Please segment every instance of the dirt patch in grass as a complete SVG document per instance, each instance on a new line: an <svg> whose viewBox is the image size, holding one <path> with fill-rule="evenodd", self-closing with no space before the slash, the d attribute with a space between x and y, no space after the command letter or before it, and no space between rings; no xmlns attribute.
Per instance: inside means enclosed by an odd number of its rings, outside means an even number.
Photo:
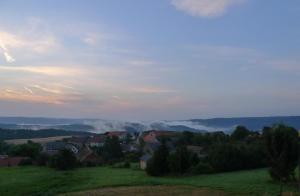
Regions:
<svg viewBox="0 0 300 196"><path fill-rule="evenodd" d="M220 191L193 187L187 186L162 186L158 185L160 186L143 186L123 187L119 187L105 188L87 191L86 191L64 194L64 196L83 196L87 195L92 196L113 196L117 195L122 196L133 196L131 195L140 196L194 196L225 196L224 192Z"/></svg>

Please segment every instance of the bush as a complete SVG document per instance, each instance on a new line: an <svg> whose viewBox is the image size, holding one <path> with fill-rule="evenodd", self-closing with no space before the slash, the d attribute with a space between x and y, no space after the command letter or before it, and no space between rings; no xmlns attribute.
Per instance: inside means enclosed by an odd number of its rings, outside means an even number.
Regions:
<svg viewBox="0 0 300 196"><path fill-rule="evenodd" d="M41 145L37 143L34 143L30 141L28 143L19 145L16 145L11 148L9 154L12 156L18 156L29 157L33 159L35 159L40 153L42 149Z"/></svg>
<svg viewBox="0 0 300 196"><path fill-rule="evenodd" d="M49 155L45 153L42 153L38 155L35 161L35 163L39 166L46 166L48 163L50 159L50 156Z"/></svg>
<svg viewBox="0 0 300 196"><path fill-rule="evenodd" d="M250 134L251 133L246 127L242 126L237 126L233 133L232 132L231 138L235 140L243 140L247 138Z"/></svg>
<svg viewBox="0 0 300 196"><path fill-rule="evenodd" d="M29 159L23 159L20 163L19 165L22 166L32 165L32 159L28 158Z"/></svg>
<svg viewBox="0 0 300 196"><path fill-rule="evenodd" d="M199 163L195 166L194 166L189 169L189 173L194 175L205 174L210 174L214 172L213 168L207 163L199 162L201 163Z"/></svg>
<svg viewBox="0 0 300 196"><path fill-rule="evenodd" d="M76 157L75 156L72 152L66 149L63 149L57 154L52 157L50 162L50 166L59 170L70 170L76 168L76 166L78 166Z"/></svg>
<svg viewBox="0 0 300 196"><path fill-rule="evenodd" d="M130 153L126 153L124 158L126 158L124 159L130 162L138 162L141 156L142 156L142 152L128 152Z"/></svg>
<svg viewBox="0 0 300 196"><path fill-rule="evenodd" d="M123 162L117 163L112 166L114 168L130 168L131 164L130 166L130 162L127 161Z"/></svg>

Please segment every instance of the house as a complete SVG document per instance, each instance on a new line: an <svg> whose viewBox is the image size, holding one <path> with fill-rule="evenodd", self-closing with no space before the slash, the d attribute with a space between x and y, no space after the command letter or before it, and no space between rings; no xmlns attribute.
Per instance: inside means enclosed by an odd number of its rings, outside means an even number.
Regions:
<svg viewBox="0 0 300 196"><path fill-rule="evenodd" d="M53 155L57 154L60 150L67 149L76 154L79 152L80 148L81 147L73 143L69 143L61 141L56 141L54 142L50 142L46 143L43 147L43 152L44 152L49 155Z"/></svg>
<svg viewBox="0 0 300 196"><path fill-rule="evenodd" d="M157 149L158 149L161 144L159 142L157 143L146 143L144 147L143 148L143 153L146 154L150 154L152 156Z"/></svg>
<svg viewBox="0 0 300 196"><path fill-rule="evenodd" d="M45 144L44 144L43 148L43 152L44 152L49 155L53 155L58 153L61 150L65 148L66 143L62 141L57 141L53 142L49 142Z"/></svg>
<svg viewBox="0 0 300 196"><path fill-rule="evenodd" d="M110 132L106 132L105 135L107 135L109 137L113 137L114 136L118 137L120 141L125 141L127 136L127 132L123 131L112 131Z"/></svg>
<svg viewBox="0 0 300 196"><path fill-rule="evenodd" d="M140 159L140 168L144 170L147 168L147 163L151 158L152 156L150 154L147 154L143 155Z"/></svg>
<svg viewBox="0 0 300 196"><path fill-rule="evenodd" d="M199 158L203 158L207 155L203 152L203 147L200 146L188 145L187 148L188 151L195 153L198 157Z"/></svg>
<svg viewBox="0 0 300 196"><path fill-rule="evenodd" d="M132 144L121 144L121 148L123 153L130 152L138 152L139 148L138 150L138 147Z"/></svg>
<svg viewBox="0 0 300 196"><path fill-rule="evenodd" d="M87 144L91 147L103 147L105 142L106 136L104 135L98 135L96 136L91 137L87 140Z"/></svg>
<svg viewBox="0 0 300 196"><path fill-rule="evenodd" d="M74 136L72 137L67 139L67 142L70 143L76 144L76 145L81 147L89 140L89 136Z"/></svg>
<svg viewBox="0 0 300 196"><path fill-rule="evenodd" d="M79 150L80 150L80 146L75 145L77 144L70 143L66 143L65 145L65 149L67 149L74 153L74 154L78 154Z"/></svg>
<svg viewBox="0 0 300 196"><path fill-rule="evenodd" d="M156 132L151 131L153 132L150 132L147 134L143 136L143 141L146 143L159 143L159 142L155 133Z"/></svg>
<svg viewBox="0 0 300 196"><path fill-rule="evenodd" d="M103 159L87 146L84 146L76 156L77 160L84 165L98 165L103 163Z"/></svg>
<svg viewBox="0 0 300 196"><path fill-rule="evenodd" d="M3 157L5 158L0 158L0 167L14 167L19 166L22 162L27 160L29 158L27 157Z"/></svg>
<svg viewBox="0 0 300 196"><path fill-rule="evenodd" d="M149 131L145 132L145 133L142 138L143 138L144 142L147 143L157 143L159 142L159 138L163 138L164 137L169 139L173 138L178 135L178 132L170 131L161 131L151 130L153 131Z"/></svg>

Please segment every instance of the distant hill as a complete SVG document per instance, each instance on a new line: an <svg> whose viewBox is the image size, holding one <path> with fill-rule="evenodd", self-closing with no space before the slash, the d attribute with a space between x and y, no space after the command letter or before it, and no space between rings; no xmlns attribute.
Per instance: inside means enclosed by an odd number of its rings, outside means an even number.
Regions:
<svg viewBox="0 0 300 196"><path fill-rule="evenodd" d="M7 129L0 129L0 141L4 140L15 139L23 139L42 138L50 137L63 136L82 135L91 135L91 133L87 132L79 132L60 130L53 129L37 130L38 131L29 130L17 129L19 130Z"/></svg>
<svg viewBox="0 0 300 196"><path fill-rule="evenodd" d="M112 120L90 119L70 119L48 118L37 118L15 117L0 117L0 128L9 129L30 129L34 130L49 129L60 129L66 131L93 132L96 133L103 133L109 131L117 131L140 132L150 130L188 131L199 132L209 132L218 131L231 132L238 125L242 125L252 130L258 131L262 130L264 126L271 126L275 123L283 123L294 127L300 131L300 116L283 116L281 117L254 117L232 118L222 118L200 119L183 120L153 121L149 122L145 121L120 121Z"/></svg>
<svg viewBox="0 0 300 196"><path fill-rule="evenodd" d="M241 125L245 126L249 129L254 130L262 130L264 126L271 126L276 123L283 123L287 125L291 126L299 130L300 130L300 116L284 116L280 117L254 117L234 118L222 118L202 119L192 119L191 121L208 127L212 127L219 128L217 127L225 128L236 127L234 126Z"/></svg>

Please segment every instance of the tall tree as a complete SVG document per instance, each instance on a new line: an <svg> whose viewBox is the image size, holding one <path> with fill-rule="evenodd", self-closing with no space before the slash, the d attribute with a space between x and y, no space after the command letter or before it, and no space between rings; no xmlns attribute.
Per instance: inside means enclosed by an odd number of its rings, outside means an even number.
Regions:
<svg viewBox="0 0 300 196"><path fill-rule="evenodd" d="M250 135L250 132L246 127L242 126L237 126L231 136L233 139L238 140L243 140Z"/></svg>
<svg viewBox="0 0 300 196"><path fill-rule="evenodd" d="M168 168L168 161L169 151L164 141L163 141L161 145L159 147L155 152L153 156L148 162L147 166L146 171L149 175L156 176L161 176L167 173L168 173L169 169Z"/></svg>
<svg viewBox="0 0 300 196"><path fill-rule="evenodd" d="M55 168L59 170L69 170L74 169L77 165L77 160L75 156L71 151L67 149L62 149L64 150L59 151L59 153L53 156L50 163L50 166Z"/></svg>
<svg viewBox="0 0 300 196"><path fill-rule="evenodd" d="M111 137L107 137L104 144L103 149L103 154L106 160L110 161L114 161L118 160L123 157L123 155L119 139L115 136Z"/></svg>
<svg viewBox="0 0 300 196"><path fill-rule="evenodd" d="M270 175L274 180L278 180L282 182L286 182L295 179L295 168L297 167L298 155L298 134L297 130L291 127L286 126L282 124L278 124L273 126L272 128L264 128L263 134L265 139L266 149L267 154L269 162L270 170Z"/></svg>
<svg viewBox="0 0 300 196"><path fill-rule="evenodd" d="M178 147L175 153L170 155L168 159L170 172L172 173L176 173L183 174L191 167L192 152L191 154L187 149L186 146L180 146L182 147Z"/></svg>

